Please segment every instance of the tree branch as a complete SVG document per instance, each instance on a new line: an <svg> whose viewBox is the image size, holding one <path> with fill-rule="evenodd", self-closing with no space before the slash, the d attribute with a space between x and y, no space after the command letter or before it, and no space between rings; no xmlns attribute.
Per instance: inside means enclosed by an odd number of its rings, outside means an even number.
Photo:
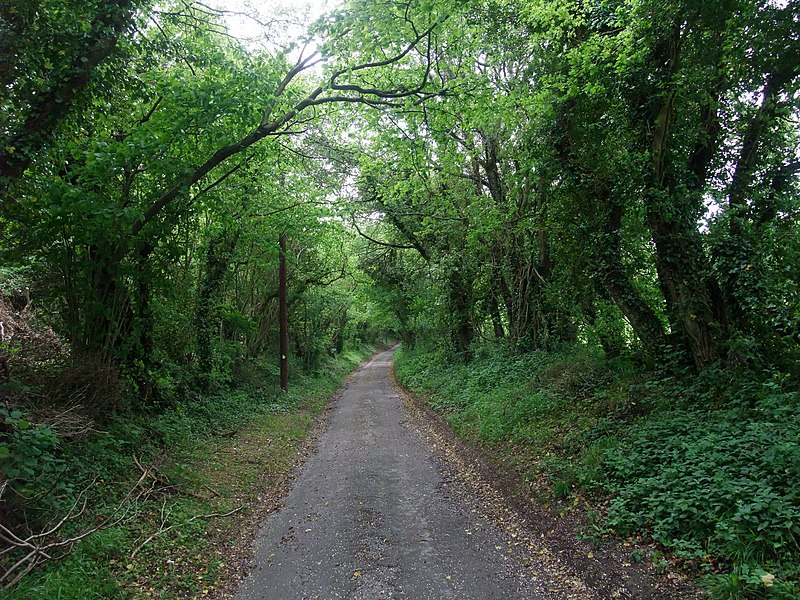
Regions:
<svg viewBox="0 0 800 600"><path fill-rule="evenodd" d="M189 175L185 177L162 194L131 227L130 237L121 241L114 254L114 260L119 261L127 254L131 238L137 235L179 196L204 178L215 168L229 158L243 151L267 136L276 135L299 114L310 107L332 103L360 103L372 106L397 106L384 98L384 91L370 88L367 94L377 98L343 95L323 96L325 89L320 85L312 91L301 101L278 117L270 121L277 98L283 94L291 82L304 70L318 63L319 52L315 53L304 59L299 59L284 77L275 90L272 101L266 111L258 127L239 141L219 149L209 158ZM339 70L331 77L331 88L335 83L336 79L345 73L391 65L403 59L427 36L439 25L441 21L431 26L422 34L415 37L402 52L385 60L367 62L348 69ZM421 88L405 91L404 96L414 96ZM399 98L397 91L386 92L388 98ZM426 81L430 68L429 64L426 69Z"/></svg>

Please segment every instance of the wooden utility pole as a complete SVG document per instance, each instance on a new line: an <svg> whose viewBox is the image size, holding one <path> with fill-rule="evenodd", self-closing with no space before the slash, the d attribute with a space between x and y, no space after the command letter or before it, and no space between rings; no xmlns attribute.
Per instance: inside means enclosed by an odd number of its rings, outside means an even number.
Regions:
<svg viewBox="0 0 800 600"><path fill-rule="evenodd" d="M287 250L286 233L281 233L279 240L280 251L279 264L279 333L280 371L280 381L281 387L285 392L288 391L289 378L288 365L288 313L287 290L287 278L286 255Z"/></svg>

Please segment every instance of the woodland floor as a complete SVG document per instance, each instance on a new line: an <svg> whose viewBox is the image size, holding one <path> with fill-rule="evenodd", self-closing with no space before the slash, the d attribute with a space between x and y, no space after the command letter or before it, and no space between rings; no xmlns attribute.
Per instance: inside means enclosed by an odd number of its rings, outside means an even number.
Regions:
<svg viewBox="0 0 800 600"><path fill-rule="evenodd" d="M477 598L582 599L619 598L695 598L693 590L677 579L654 573L647 565L631 562L632 542L579 541L581 523L577 515L531 503L502 468L460 440L433 412L396 386L391 373L392 351L385 351L363 365L338 394L303 454L307 457L279 511L275 509L288 485L265 492L262 527L243 524L238 557L231 557L228 586L217 591L218 597L252 600L272 598Z"/></svg>

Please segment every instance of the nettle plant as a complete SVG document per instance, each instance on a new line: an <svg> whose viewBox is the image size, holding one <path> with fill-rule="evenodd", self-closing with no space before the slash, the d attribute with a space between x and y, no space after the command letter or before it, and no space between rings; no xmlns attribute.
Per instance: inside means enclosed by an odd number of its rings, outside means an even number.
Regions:
<svg viewBox="0 0 800 600"><path fill-rule="evenodd" d="M6 501L28 497L42 484L51 485L65 470L65 462L59 455L60 440L54 431L47 425L38 425L31 422L23 411L4 408L0 408L0 417L2 424L0 432L0 492L1 501L7 488L11 488L15 493L13 497L9 496Z"/></svg>

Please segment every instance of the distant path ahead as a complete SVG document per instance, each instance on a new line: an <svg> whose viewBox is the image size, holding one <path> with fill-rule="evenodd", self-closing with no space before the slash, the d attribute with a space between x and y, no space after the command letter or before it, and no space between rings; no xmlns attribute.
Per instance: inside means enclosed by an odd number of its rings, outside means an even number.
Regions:
<svg viewBox="0 0 800 600"><path fill-rule="evenodd" d="M391 598L415 600L470 599L516 599L547 600L566 597L543 590L560 588L529 555L512 547L503 532L481 514L469 500L462 484L447 475L440 458L409 422L413 417L405 410L387 375L393 351L380 353L357 372L333 410L330 425L320 439L318 452L309 458L283 508L268 519L258 537L254 569L236 596L237 600L339 598L372 600Z"/></svg>

